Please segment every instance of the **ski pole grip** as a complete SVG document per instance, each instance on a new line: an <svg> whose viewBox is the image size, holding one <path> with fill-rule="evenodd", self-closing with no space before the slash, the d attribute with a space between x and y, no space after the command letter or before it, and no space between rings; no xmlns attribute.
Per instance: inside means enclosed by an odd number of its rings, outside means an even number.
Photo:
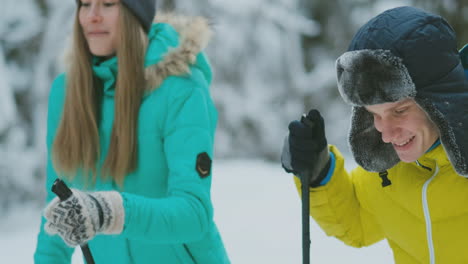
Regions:
<svg viewBox="0 0 468 264"><path fill-rule="evenodd" d="M72 194L72 192L64 182L60 179L56 179L52 187L52 192L53 192L58 196L61 201L63 201L69 198Z"/></svg>
<svg viewBox="0 0 468 264"><path fill-rule="evenodd" d="M302 123L309 127L309 128L313 128L314 127L314 123L309 119L307 118L306 114L303 114L301 118L301 123Z"/></svg>

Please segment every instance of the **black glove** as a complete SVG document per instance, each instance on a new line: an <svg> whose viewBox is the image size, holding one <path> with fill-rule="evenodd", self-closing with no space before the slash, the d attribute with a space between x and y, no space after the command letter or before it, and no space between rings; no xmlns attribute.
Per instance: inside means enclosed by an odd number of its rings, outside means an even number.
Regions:
<svg viewBox="0 0 468 264"><path fill-rule="evenodd" d="M301 121L296 120L289 123L289 134L285 138L281 157L282 165L286 172L301 176L307 173L311 187L317 187L326 176L330 167L330 156L326 138L325 136L324 121L318 110L312 109L307 116L303 116Z"/></svg>

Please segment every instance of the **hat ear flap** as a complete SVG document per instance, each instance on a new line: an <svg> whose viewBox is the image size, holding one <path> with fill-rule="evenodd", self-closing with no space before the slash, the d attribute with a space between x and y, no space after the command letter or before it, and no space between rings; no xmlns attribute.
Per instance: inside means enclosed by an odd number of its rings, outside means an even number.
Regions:
<svg viewBox="0 0 468 264"><path fill-rule="evenodd" d="M381 137L381 133L374 128L373 117L364 107L353 107L353 110L351 120L351 127L349 135L349 142L350 148L356 162L362 167L368 171L379 172L387 170L397 164L400 160L393 147L391 144L383 142Z"/></svg>
<svg viewBox="0 0 468 264"><path fill-rule="evenodd" d="M350 51L345 53L337 59L336 64L337 75L339 92L345 101L354 106L351 123L351 128L349 134L349 144L353 155L356 161L360 166L369 171L379 172L387 170L397 164L400 160L392 145L382 141L381 134L375 127L372 114L367 111L364 106L400 101L407 98L414 98L416 95L416 89L407 69L400 58L394 55L388 50L373 50L366 49L362 50Z"/></svg>

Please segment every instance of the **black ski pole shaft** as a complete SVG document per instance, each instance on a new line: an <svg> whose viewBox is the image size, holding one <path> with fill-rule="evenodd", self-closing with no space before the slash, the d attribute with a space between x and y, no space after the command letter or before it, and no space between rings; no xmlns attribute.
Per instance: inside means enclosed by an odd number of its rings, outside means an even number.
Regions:
<svg viewBox="0 0 468 264"><path fill-rule="evenodd" d="M310 264L310 232L309 213L310 209L309 204L310 206L309 183L309 176L307 171L300 176L301 180L301 184L302 194L301 192L302 200L302 238L303 260L303 264Z"/></svg>
<svg viewBox="0 0 468 264"><path fill-rule="evenodd" d="M310 236L310 203L309 182L310 178L309 171L305 170L307 171L301 172L299 176L301 180L301 189L302 211L302 246L303 264L310 264L310 243L311 245ZM301 119L302 123L312 128L314 126L313 122L308 119L304 113Z"/></svg>
<svg viewBox="0 0 468 264"><path fill-rule="evenodd" d="M58 196L61 201L63 201L69 198L72 194L72 192L64 182L60 179L56 179L52 186L52 192L53 192ZM90 250L87 243L80 246L83 254L87 264L95 264L95 263Z"/></svg>

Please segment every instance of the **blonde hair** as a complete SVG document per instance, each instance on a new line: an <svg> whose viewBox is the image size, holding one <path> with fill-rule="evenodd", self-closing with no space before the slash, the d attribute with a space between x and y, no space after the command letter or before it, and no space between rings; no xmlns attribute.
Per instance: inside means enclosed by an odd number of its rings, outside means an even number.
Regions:
<svg viewBox="0 0 468 264"><path fill-rule="evenodd" d="M53 144L52 157L55 171L73 180L79 170L85 175L92 173L94 182L98 171L97 167L100 159L99 116L103 88L98 86L99 82L93 75L91 62L92 56L78 19L79 8L77 8L73 33L73 53L70 57L70 66L67 72L66 94L62 118ZM118 70L115 91L115 99L114 120L108 153L100 172L103 178L110 176L121 185L125 176L136 169L137 165L138 137L137 131L138 117L141 101L146 87L144 63L145 54L148 44L148 39L141 25L131 12L124 5L120 5L117 58L118 62Z"/></svg>

